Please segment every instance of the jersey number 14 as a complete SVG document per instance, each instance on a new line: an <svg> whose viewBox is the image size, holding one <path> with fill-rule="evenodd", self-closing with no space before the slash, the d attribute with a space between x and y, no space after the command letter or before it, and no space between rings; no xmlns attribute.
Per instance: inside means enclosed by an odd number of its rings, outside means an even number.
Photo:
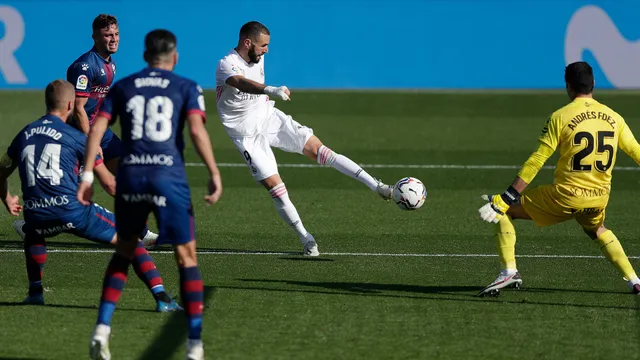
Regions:
<svg viewBox="0 0 640 360"><path fill-rule="evenodd" d="M51 185L55 186L60 185L60 181L64 174L60 167L60 162L61 144L56 144L51 143L46 144L40 156L37 167L35 165L35 145L29 145L24 148L21 154L21 160L25 162L26 168L27 186L35 186L36 181L36 177L39 178L49 179Z"/></svg>

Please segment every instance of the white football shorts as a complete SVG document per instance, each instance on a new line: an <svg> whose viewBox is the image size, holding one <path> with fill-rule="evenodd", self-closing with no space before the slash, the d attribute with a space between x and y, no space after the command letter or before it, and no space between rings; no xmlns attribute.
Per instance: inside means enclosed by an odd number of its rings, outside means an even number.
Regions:
<svg viewBox="0 0 640 360"><path fill-rule="evenodd" d="M305 144L313 134L313 130L296 122L292 117L277 109L276 108L265 125L265 129L263 132L253 136L230 136L238 150L242 155L250 170L253 177L256 181L260 181L271 176L278 174L278 168L274 153L271 148L274 147L287 152L303 154L303 149Z"/></svg>

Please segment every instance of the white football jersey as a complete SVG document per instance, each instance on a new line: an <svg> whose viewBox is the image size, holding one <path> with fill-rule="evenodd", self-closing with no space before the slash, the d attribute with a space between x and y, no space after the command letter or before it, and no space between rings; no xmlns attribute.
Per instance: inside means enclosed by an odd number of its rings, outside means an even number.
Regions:
<svg viewBox="0 0 640 360"><path fill-rule="evenodd" d="M219 62L216 72L216 84L217 110L222 123L229 135L236 136L251 136L263 130L267 120L274 111L273 101L269 101L268 96L263 94L250 94L242 92L236 88L225 83L230 76L241 75L248 79L264 84L264 55L258 63L249 64L233 49L223 58Z"/></svg>

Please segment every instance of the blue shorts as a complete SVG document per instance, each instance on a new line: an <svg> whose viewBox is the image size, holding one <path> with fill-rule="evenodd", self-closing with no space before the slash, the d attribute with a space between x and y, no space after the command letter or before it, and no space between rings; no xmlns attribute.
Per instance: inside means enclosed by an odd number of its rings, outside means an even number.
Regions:
<svg viewBox="0 0 640 360"><path fill-rule="evenodd" d="M111 212L97 204L93 203L91 206L83 207L77 210L71 211L56 219L39 221L37 219L31 219L25 223L23 230L27 235L42 237L46 238L55 236L61 233L69 233L95 242L104 243L110 243L116 234L115 221L115 215Z"/></svg>
<svg viewBox="0 0 640 360"><path fill-rule="evenodd" d="M105 133L103 137L100 145L102 149L104 161L106 162L112 159L116 159L122 157L123 153L122 145L121 141L109 127Z"/></svg>
<svg viewBox="0 0 640 360"><path fill-rule="evenodd" d="M176 245L185 244L195 239L195 225L193 208L191 203L190 192L186 179L178 180L165 177L153 173L142 176L133 176L120 168L118 175L115 204L116 222L117 232L121 238L128 238L132 235L141 233L147 222L148 215L153 212L159 226L159 236L157 244L171 244Z"/></svg>

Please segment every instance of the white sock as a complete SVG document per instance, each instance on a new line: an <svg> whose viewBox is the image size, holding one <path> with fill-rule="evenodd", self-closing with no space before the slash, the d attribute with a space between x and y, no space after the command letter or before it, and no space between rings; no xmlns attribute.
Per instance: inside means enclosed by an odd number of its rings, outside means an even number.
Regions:
<svg viewBox="0 0 640 360"><path fill-rule="evenodd" d="M357 164L348 158L334 152L323 144L318 151L317 160L319 164L333 167L342 173L351 177L363 183L373 191L376 191L378 185L377 181Z"/></svg>
<svg viewBox="0 0 640 360"><path fill-rule="evenodd" d="M298 213L295 207L289 198L287 190L284 183L280 183L269 190L269 193L273 199L275 207L278 213L283 220L294 229L300 240L304 243L306 239L307 231L303 225Z"/></svg>

